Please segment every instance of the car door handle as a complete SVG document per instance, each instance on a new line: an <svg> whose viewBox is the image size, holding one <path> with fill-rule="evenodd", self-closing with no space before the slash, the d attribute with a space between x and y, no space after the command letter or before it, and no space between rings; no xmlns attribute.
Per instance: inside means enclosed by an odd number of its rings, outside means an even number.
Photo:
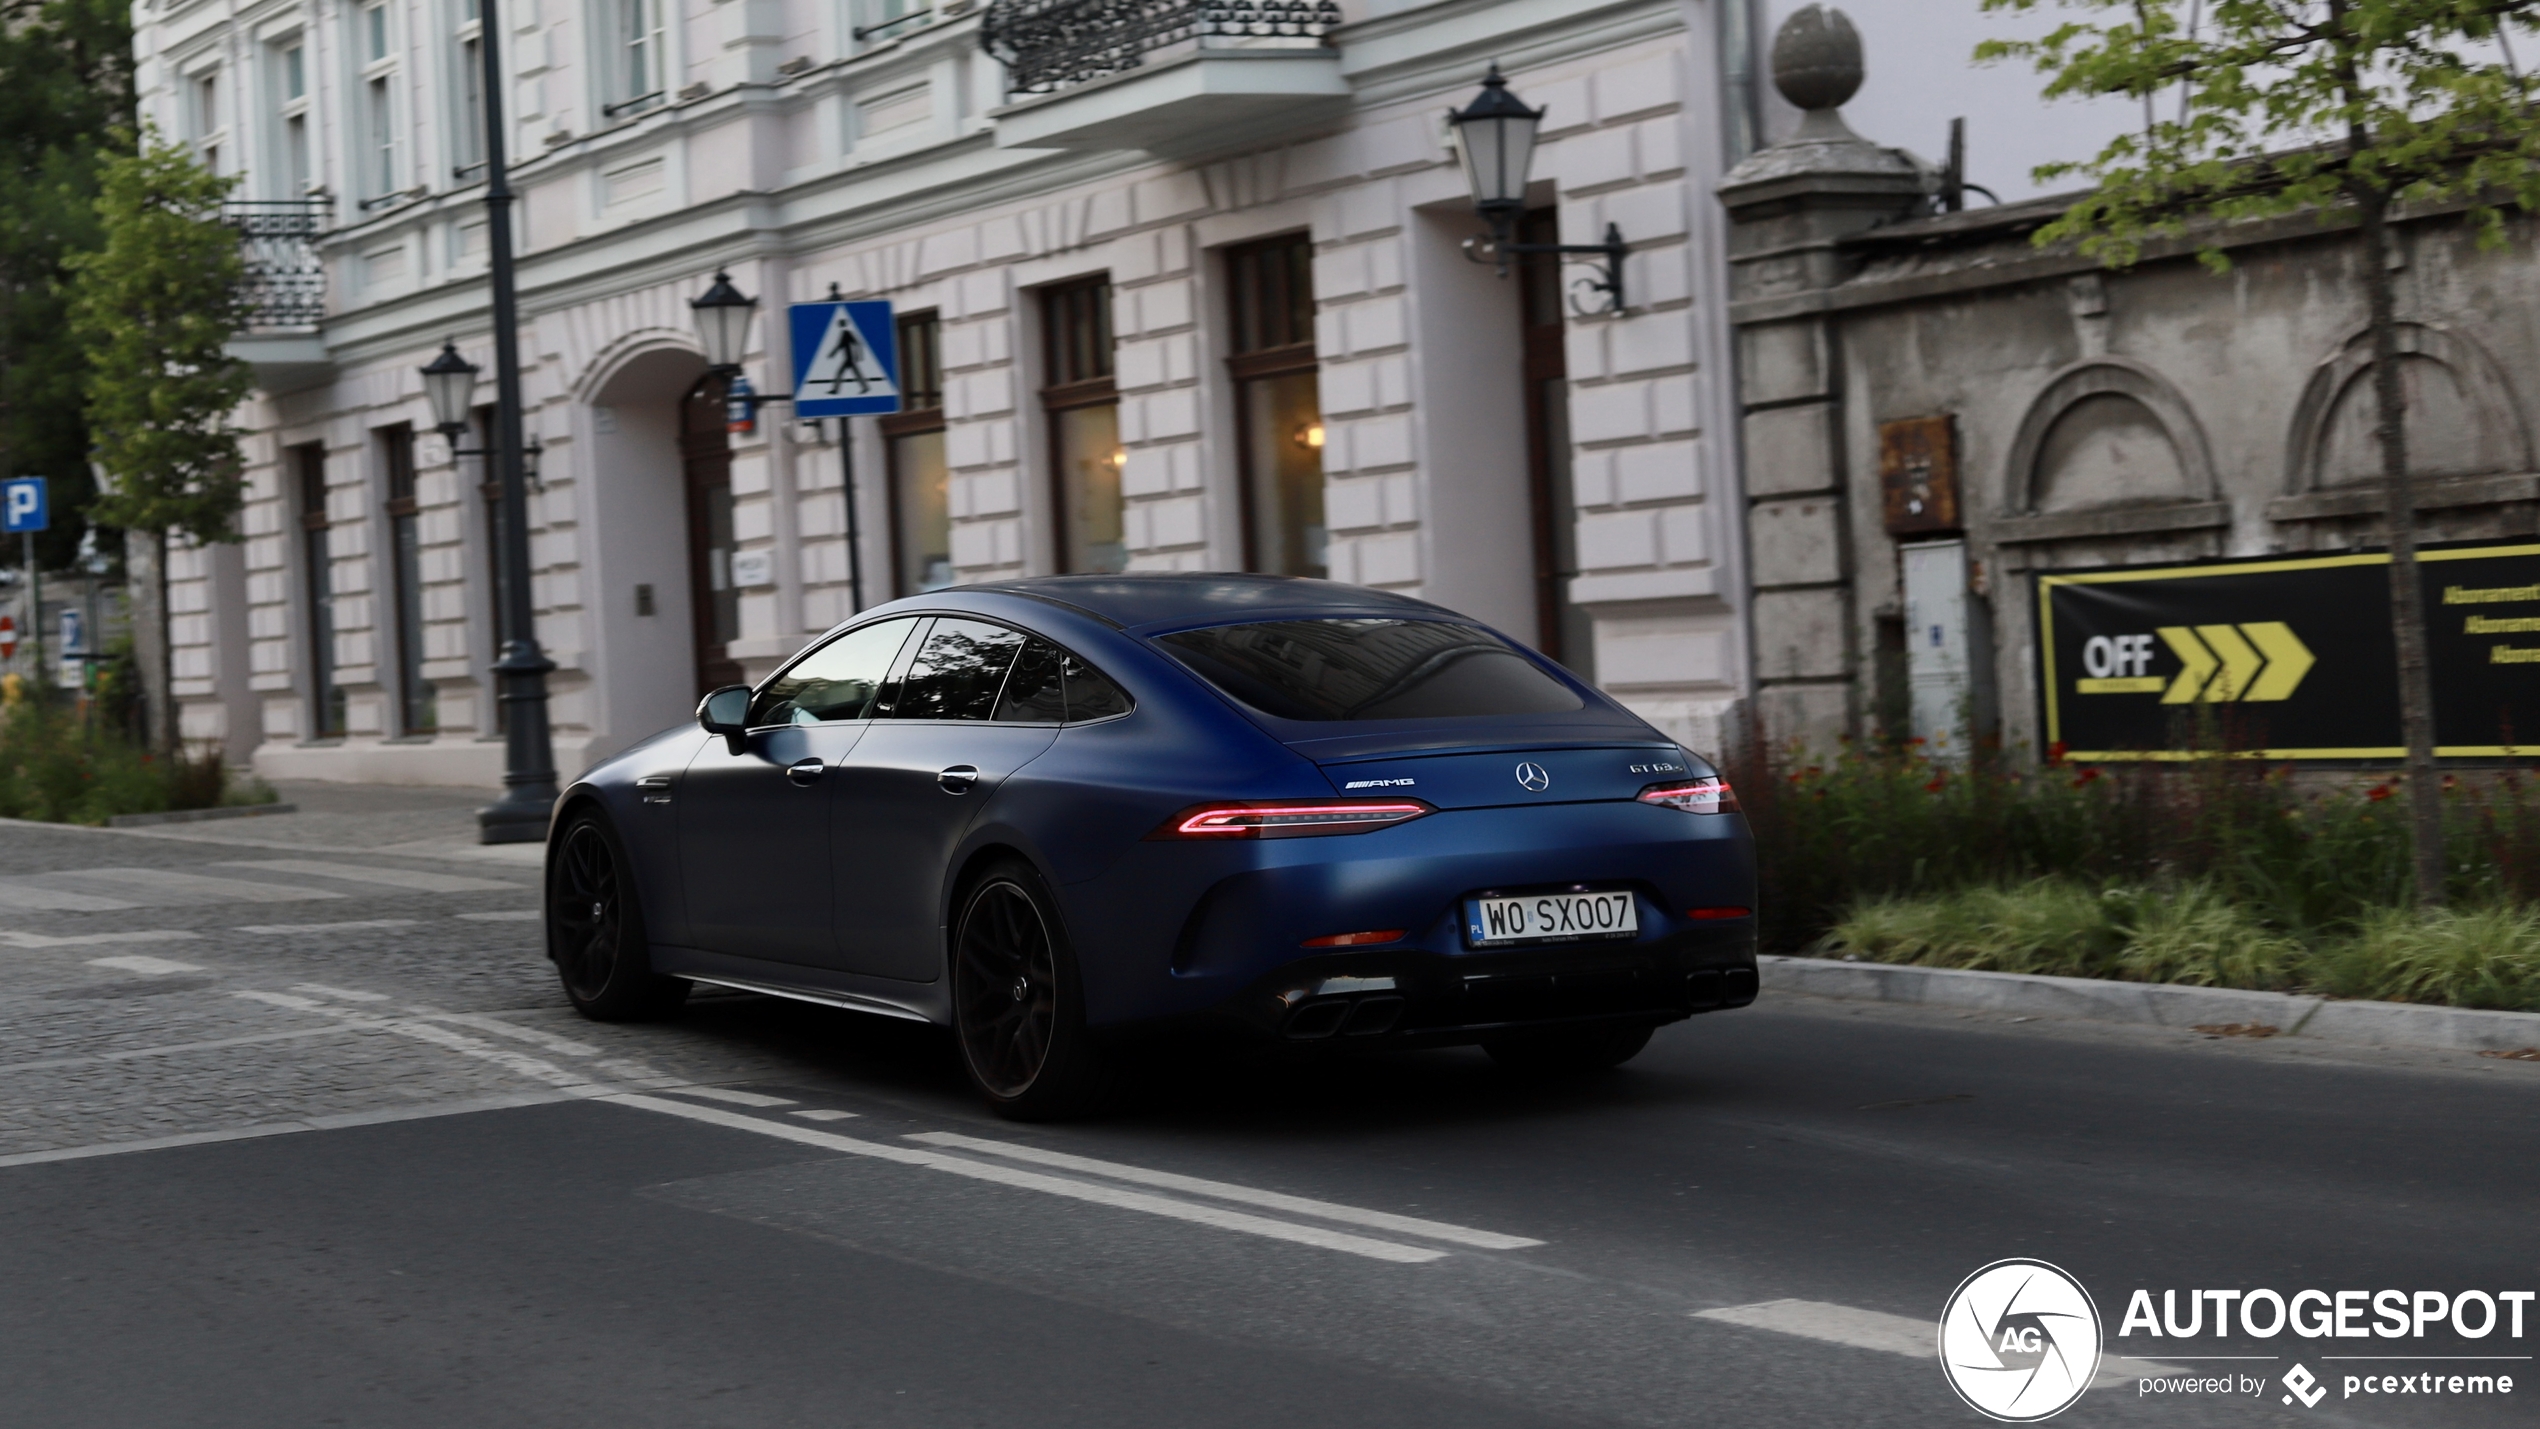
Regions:
<svg viewBox="0 0 2540 1429"><path fill-rule="evenodd" d="M970 792L975 786L980 776L977 767L969 765L955 765L943 769L937 776L938 785L950 794L961 795Z"/></svg>
<svg viewBox="0 0 2540 1429"><path fill-rule="evenodd" d="M798 786L807 786L819 778L827 766L820 758L805 758L788 766L785 771L786 777Z"/></svg>

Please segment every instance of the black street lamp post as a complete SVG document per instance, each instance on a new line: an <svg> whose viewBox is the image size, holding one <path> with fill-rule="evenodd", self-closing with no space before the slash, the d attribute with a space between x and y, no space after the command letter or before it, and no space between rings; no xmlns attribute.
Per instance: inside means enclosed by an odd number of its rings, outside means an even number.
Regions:
<svg viewBox="0 0 2540 1429"><path fill-rule="evenodd" d="M1608 223L1602 243L1587 245L1521 243L1512 240L1515 224L1525 208L1525 193L1537 134L1546 111L1529 108L1509 90L1494 64L1484 79L1482 92L1464 109L1449 114L1476 211L1490 225L1490 236L1466 241L1466 252L1476 261L1494 261L1502 278L1509 272L1509 256L1603 257L1603 279L1581 279L1577 285L1605 297L1600 313L1619 314L1624 310L1623 261L1629 250L1616 224Z"/></svg>
<svg viewBox="0 0 2540 1429"><path fill-rule="evenodd" d="M558 793L545 678L555 667L540 649L534 627L522 394L510 210L514 197L509 187L497 0L479 0L489 277L497 402L491 455L502 494L498 560L501 573L498 620L504 643L495 666L506 737L505 795L478 812L481 843L543 842ZM448 346L424 372L438 425L454 438L466 428L466 395L475 371Z"/></svg>

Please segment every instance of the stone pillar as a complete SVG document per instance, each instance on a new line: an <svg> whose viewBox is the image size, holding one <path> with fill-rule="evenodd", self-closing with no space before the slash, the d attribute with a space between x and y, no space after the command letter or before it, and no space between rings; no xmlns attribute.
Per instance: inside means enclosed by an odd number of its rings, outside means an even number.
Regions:
<svg viewBox="0 0 2540 1429"><path fill-rule="evenodd" d="M1810 4L1790 17L1776 34L1771 57L1775 87L1805 114L1795 134L1755 152L1727 175L1717 191L1728 210L1731 319L1736 338L1751 599L1754 705L1764 736L1826 746L1840 735L1861 733L1865 715L1854 555L1847 488L1856 477L1847 451L1842 351L1832 292L1857 269L1842 240L1922 212L1935 185L1934 171L1908 154L1868 142L1846 127L1838 108L1857 91L1864 75L1860 39L1844 13Z"/></svg>

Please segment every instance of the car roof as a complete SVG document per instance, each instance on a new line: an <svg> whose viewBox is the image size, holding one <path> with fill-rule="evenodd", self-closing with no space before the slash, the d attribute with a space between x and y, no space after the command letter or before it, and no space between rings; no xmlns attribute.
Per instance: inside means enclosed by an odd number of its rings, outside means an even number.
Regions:
<svg viewBox="0 0 2540 1429"><path fill-rule="evenodd" d="M1442 607L1408 596L1333 581L1259 574L1220 573L1135 573L1034 577L960 587L964 593L1010 594L1072 607L1123 628L1205 624L1236 620L1351 615L1465 619Z"/></svg>

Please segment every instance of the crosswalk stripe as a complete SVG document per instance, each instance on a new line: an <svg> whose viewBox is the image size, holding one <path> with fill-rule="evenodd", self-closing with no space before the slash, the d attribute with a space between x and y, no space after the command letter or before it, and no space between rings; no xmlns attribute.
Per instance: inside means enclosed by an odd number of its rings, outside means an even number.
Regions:
<svg viewBox="0 0 2540 1429"><path fill-rule="evenodd" d="M69 884L76 891L81 883L101 883L121 894L163 906L208 902L241 902L262 903L341 899L344 894L325 890L210 876L169 869L129 868L99 868L37 876L47 885Z"/></svg>
<svg viewBox="0 0 2540 1429"><path fill-rule="evenodd" d="M45 887L9 880L0 880L0 907L38 911L61 911L80 912L125 910L140 906L129 901Z"/></svg>
<svg viewBox="0 0 2540 1429"><path fill-rule="evenodd" d="M339 864L320 860L279 859L275 860L226 861L212 866L304 875L423 892L519 891L525 885L515 882L401 869Z"/></svg>

